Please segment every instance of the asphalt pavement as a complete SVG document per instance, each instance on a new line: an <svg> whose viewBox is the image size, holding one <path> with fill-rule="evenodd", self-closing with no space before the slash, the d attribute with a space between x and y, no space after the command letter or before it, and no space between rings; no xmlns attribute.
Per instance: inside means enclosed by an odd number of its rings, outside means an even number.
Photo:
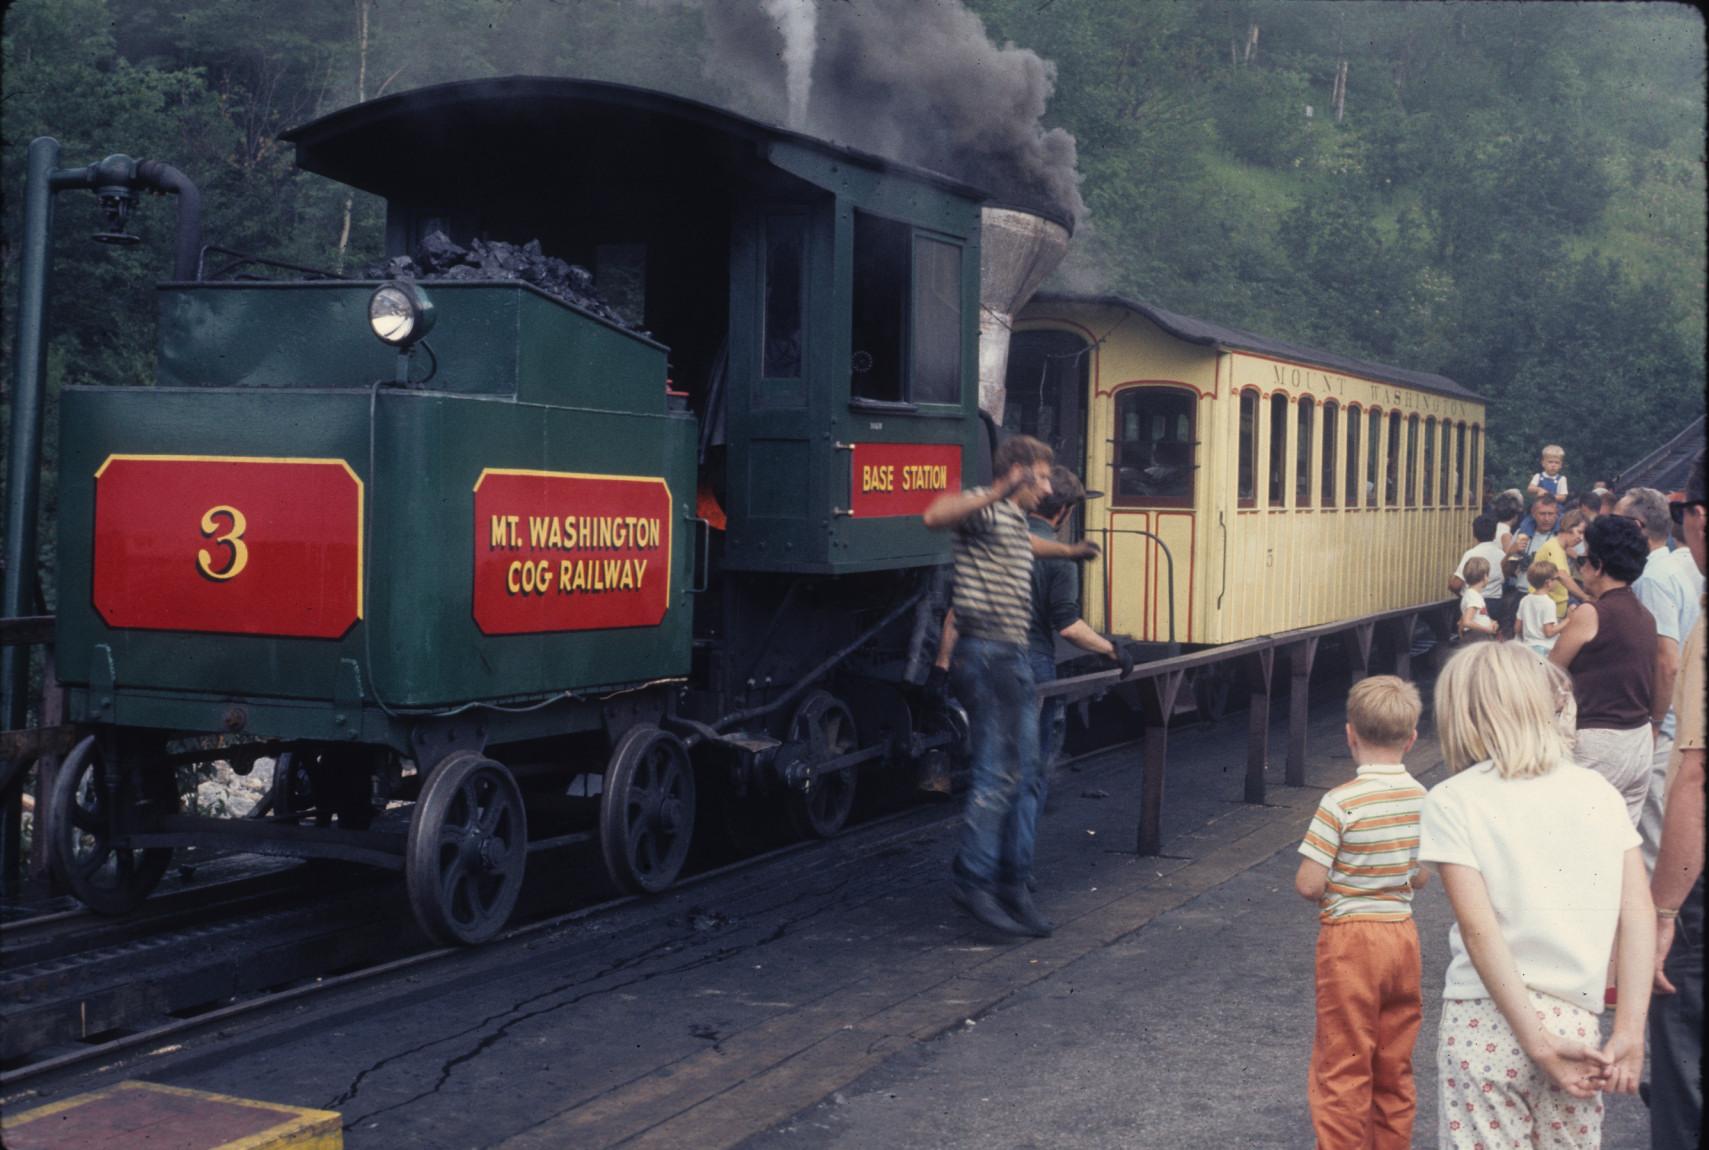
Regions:
<svg viewBox="0 0 1709 1150"><path fill-rule="evenodd" d="M898 1054L830 1097L745 1143L743 1150L965 1148L1080 1150L1311 1147L1312 1137L1305 1088L1314 1021L1313 953L1317 915L1292 890L1297 841L1322 790L1349 777L1353 767L1328 706L1320 706L1313 723L1306 789L1270 785L1269 830L1291 829L1287 843L1232 875L935 1038ZM1424 963L1425 1017L1413 1058L1419 1105L1413 1145L1436 1146L1438 1122L1434 1056L1452 913L1438 883L1432 882L1414 902ZM1239 795L1243 724L1227 723L1218 731L1193 732L1171 741L1172 781L1191 809L1213 798L1230 804ZM1044 872L1039 899L1047 908L1121 864L1113 858L1083 875L1072 864L1079 802L1067 801L1046 823ZM1167 850L1195 861L1172 877L1184 881L1228 847L1234 834L1250 836L1233 807ZM1639 1098L1607 1098L1603 1146L1609 1150L1649 1150L1648 1115ZM1408 764L1427 786L1447 776L1428 721ZM1273 734L1271 775L1284 743Z"/></svg>

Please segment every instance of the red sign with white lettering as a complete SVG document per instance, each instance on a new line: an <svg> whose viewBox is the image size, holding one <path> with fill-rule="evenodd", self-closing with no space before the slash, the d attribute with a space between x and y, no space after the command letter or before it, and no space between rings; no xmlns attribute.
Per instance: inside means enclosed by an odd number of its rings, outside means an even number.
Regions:
<svg viewBox="0 0 1709 1150"><path fill-rule="evenodd" d="M851 454L851 511L855 517L891 517L920 515L941 494L961 490L962 447L954 444L856 443Z"/></svg>
<svg viewBox="0 0 1709 1150"><path fill-rule="evenodd" d="M670 604L672 496L664 479L488 468L474 487L474 618L483 634L494 635L658 626Z"/></svg>
<svg viewBox="0 0 1709 1150"><path fill-rule="evenodd" d="M94 607L109 627L314 638L339 638L362 616L363 484L347 463L338 459L113 455L95 473Z"/></svg>

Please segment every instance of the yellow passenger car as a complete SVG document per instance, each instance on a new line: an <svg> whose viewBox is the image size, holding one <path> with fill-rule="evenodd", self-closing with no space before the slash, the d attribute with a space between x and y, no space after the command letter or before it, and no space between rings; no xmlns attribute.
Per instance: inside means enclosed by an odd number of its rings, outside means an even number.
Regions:
<svg viewBox="0 0 1709 1150"><path fill-rule="evenodd" d="M1006 381L1005 427L1042 438L1103 497L1087 502L1082 527L1105 554L1084 568L1083 609L1093 627L1143 640L1197 646L1218 644L1441 599L1448 576L1470 539L1482 484L1484 400L1445 377L1376 364L1276 341L1119 297L1040 293L1015 322Z"/></svg>

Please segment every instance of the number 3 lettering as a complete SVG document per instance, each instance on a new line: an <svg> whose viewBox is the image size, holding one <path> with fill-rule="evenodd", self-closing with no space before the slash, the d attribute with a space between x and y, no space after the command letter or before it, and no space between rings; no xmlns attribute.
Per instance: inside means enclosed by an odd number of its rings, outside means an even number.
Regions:
<svg viewBox="0 0 1709 1150"><path fill-rule="evenodd" d="M206 549L199 550L197 560L199 570L205 577L218 581L226 581L234 578L244 570L248 561L248 549L242 538L247 526L246 518L238 509L228 505L220 505L207 510L201 518L201 535L230 550L230 561L223 570L214 570L214 559ZM230 520L230 529L220 534L219 516Z"/></svg>

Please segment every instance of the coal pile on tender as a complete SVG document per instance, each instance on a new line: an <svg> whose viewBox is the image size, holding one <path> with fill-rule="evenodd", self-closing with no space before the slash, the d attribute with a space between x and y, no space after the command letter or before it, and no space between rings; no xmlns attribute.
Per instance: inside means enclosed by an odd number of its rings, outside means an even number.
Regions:
<svg viewBox="0 0 1709 1150"><path fill-rule="evenodd" d="M442 231L434 231L422 239L412 256L400 256L366 269L368 279L440 279L458 281L520 280L568 304L628 330L650 334L626 319L595 292L592 273L584 267L544 254L537 238L522 245L476 239L467 248L454 242Z"/></svg>

